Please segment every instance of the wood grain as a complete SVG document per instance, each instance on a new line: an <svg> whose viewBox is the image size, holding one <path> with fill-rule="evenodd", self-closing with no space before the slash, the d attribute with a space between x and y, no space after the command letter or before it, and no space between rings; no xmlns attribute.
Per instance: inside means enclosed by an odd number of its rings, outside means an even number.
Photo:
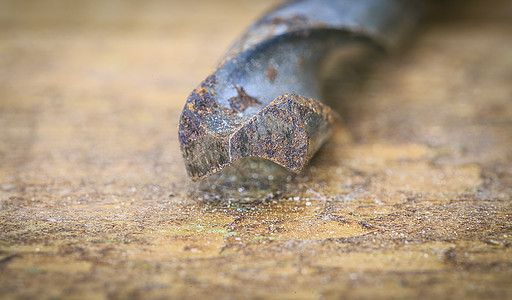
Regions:
<svg viewBox="0 0 512 300"><path fill-rule="evenodd" d="M266 201L239 203L223 199L203 200L197 186L187 178L177 139L177 120L188 93L211 72L224 51L252 20L277 2L273 1L99 1L67 2L47 1L0 1L0 275L0 299L59 299L278 298L282 299L341 298L361 299L386 298L512 298L512 9L508 0L483 6L477 1L454 2L434 11L407 49L378 66L361 87L349 92L333 89L328 96L336 101L344 123L303 174L294 179L282 196Z"/></svg>

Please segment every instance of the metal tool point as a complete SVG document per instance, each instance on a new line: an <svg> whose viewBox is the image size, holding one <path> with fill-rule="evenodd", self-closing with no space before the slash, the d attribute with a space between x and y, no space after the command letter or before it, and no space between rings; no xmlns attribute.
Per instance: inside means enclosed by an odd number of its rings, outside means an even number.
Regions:
<svg viewBox="0 0 512 300"><path fill-rule="evenodd" d="M225 167L250 158L272 162L296 173L301 171L315 153L331 135L333 126L338 118L331 108L317 100L320 96L319 69L328 57L341 49L354 45L363 45L384 51L396 47L410 31L418 18L418 6L411 0L300 0L285 3L267 14L253 25L248 30L231 48L214 73L206 78L189 96L181 115L179 127L179 139L188 174L194 180L203 178L218 172Z"/></svg>

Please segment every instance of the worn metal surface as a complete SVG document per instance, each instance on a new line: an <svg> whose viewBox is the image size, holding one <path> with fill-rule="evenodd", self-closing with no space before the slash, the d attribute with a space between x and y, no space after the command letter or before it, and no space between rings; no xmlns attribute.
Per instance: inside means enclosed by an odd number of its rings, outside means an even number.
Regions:
<svg viewBox="0 0 512 300"><path fill-rule="evenodd" d="M512 299L512 135L512 24L510 1L457 0L450 10L443 6L402 55L396 56L369 74L363 86L352 87L350 96L335 77L329 78L327 96L340 106L343 125L289 186L286 193L269 201L242 204L214 198L199 200L184 167L176 130L185 97L215 67L211 60L221 56L240 30L276 3L272 1L176 1L158 0L136 1L0 1L0 17L0 299L228 299L232 298L331 299Z"/></svg>
<svg viewBox="0 0 512 300"><path fill-rule="evenodd" d="M194 179L204 178L243 158L248 157L267 160L297 173L302 169L331 134L336 118L330 108L319 102L321 98L320 70L327 58L337 51L358 46L374 51L387 50L397 46L418 21L420 11L416 1L390 0L363 0L359 1L341 0L301 0L286 3L265 15L251 27L232 47L215 72L206 79L190 94L182 113L179 128L179 136L182 152L189 175ZM362 50L360 56L366 54Z"/></svg>

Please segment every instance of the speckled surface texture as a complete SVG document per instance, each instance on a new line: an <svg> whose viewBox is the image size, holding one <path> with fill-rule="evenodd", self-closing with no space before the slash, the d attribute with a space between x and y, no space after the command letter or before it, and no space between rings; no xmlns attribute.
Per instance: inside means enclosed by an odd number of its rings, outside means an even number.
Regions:
<svg viewBox="0 0 512 300"><path fill-rule="evenodd" d="M257 17L276 1L202 1L176 2L158 1L95 1L62 3L58 1L0 1L0 241L0 299L170 299L231 298L328 299L421 298L512 299L512 7L509 1L462 1L436 11L403 53L395 56L370 73L364 85L345 94L331 87L329 97L336 100L344 125L312 161L307 170L290 184L283 195L270 200L241 204L220 199L204 200L186 174L177 139L177 122L187 96L212 69L233 40Z"/></svg>

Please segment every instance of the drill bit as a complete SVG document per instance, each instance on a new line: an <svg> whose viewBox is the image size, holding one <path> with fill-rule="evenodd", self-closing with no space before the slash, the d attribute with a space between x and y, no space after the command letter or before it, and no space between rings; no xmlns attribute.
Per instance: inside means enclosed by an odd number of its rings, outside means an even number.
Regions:
<svg viewBox="0 0 512 300"><path fill-rule="evenodd" d="M286 2L268 13L250 27L246 33L230 48L214 73L207 77L188 97L180 119L179 128L179 139L188 174L194 180L205 178L231 165L259 162L269 162L281 167L266 167L251 171L255 178L263 178L273 178L280 168L296 173L300 172L327 139L331 136L333 127L339 117L329 106L317 100L321 98L320 92L319 71L327 58L344 49L356 46L379 52L385 52L396 48L410 32L419 18L419 6L412 0L300 0Z"/></svg>

